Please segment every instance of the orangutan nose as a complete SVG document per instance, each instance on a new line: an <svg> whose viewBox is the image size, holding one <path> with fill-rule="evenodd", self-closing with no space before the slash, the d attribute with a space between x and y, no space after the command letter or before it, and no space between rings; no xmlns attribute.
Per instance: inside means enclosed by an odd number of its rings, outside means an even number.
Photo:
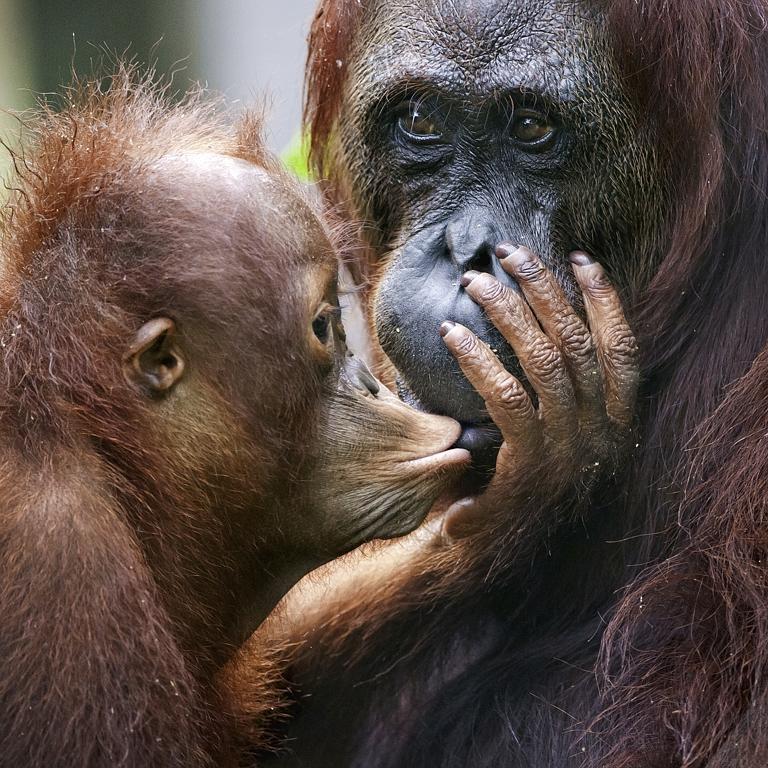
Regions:
<svg viewBox="0 0 768 768"><path fill-rule="evenodd" d="M494 226L487 211L480 208L471 208L465 210L450 220L446 227L445 236L445 241L447 253L451 260L462 273L468 270L473 270L481 272L490 272L494 252L499 239Z"/></svg>

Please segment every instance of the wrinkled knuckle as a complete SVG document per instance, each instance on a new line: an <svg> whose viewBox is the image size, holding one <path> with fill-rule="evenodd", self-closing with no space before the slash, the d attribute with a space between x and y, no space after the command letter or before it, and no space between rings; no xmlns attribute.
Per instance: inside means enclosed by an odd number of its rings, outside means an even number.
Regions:
<svg viewBox="0 0 768 768"><path fill-rule="evenodd" d="M465 333L455 342L454 353L458 358L463 359L474 357L477 353L479 345L477 337L469 333Z"/></svg>
<svg viewBox="0 0 768 768"><path fill-rule="evenodd" d="M529 282L536 282L544 279L547 275L547 271L544 265L538 259L529 259L518 265L516 272L517 276L524 281Z"/></svg>
<svg viewBox="0 0 768 768"><path fill-rule="evenodd" d="M483 281L478 290L478 300L483 304L494 305L503 303L507 297L507 289L496 279L491 278Z"/></svg>
<svg viewBox="0 0 768 768"><path fill-rule="evenodd" d="M520 383L515 379L511 377L507 377L498 383L494 394L494 398L499 405L509 410L526 410L529 400L527 394Z"/></svg>
<svg viewBox="0 0 768 768"><path fill-rule="evenodd" d="M588 329L578 317L572 316L568 316L562 320L559 326L560 330L560 336L565 346L570 354L581 357L586 357L594 353L594 346L593 341Z"/></svg>
<svg viewBox="0 0 768 768"><path fill-rule="evenodd" d="M541 344L532 352L529 358L529 362L532 368L536 370L540 378L550 380L556 377L562 371L562 358L558 349L552 344Z"/></svg>
<svg viewBox="0 0 768 768"><path fill-rule="evenodd" d="M605 339L605 347L609 355L617 361L624 364L630 365L634 364L638 356L638 346L634 335L628 326L622 326L607 332Z"/></svg>
<svg viewBox="0 0 768 768"><path fill-rule="evenodd" d="M596 347L592 337L587 330L583 335L576 338L573 342L569 344L569 348L573 357L582 360L596 360Z"/></svg>
<svg viewBox="0 0 768 768"><path fill-rule="evenodd" d="M587 291L593 295L603 297L611 295L615 293L613 285L605 271L601 268L592 271L587 280L586 287Z"/></svg>

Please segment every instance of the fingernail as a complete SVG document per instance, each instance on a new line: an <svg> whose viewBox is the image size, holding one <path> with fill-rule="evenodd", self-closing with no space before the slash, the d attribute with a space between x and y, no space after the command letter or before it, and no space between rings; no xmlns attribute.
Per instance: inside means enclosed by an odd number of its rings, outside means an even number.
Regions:
<svg viewBox="0 0 768 768"><path fill-rule="evenodd" d="M580 266L588 266L594 263L594 260L586 253L582 251L576 251L571 253L568 257L570 262L575 265Z"/></svg>
<svg viewBox="0 0 768 768"><path fill-rule="evenodd" d="M467 287L480 273L474 270L470 270L463 275L460 280L461 287Z"/></svg>
<svg viewBox="0 0 768 768"><path fill-rule="evenodd" d="M508 257L510 254L519 249L520 246L512 243L505 242L498 245L495 250L496 255L498 259L502 260Z"/></svg>
<svg viewBox="0 0 768 768"><path fill-rule="evenodd" d="M507 250L512 246L499 246L496 251L497 257L501 260L509 260L509 262L518 267L530 262L536 257L525 247L519 246L511 250Z"/></svg>
<svg viewBox="0 0 768 768"><path fill-rule="evenodd" d="M456 325L456 323L452 321L444 321L440 326L440 333L441 337L445 337Z"/></svg>

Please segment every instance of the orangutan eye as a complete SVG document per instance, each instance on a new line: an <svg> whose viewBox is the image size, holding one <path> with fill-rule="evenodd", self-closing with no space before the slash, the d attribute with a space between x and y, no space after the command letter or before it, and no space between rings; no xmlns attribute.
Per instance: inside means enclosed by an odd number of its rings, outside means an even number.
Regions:
<svg viewBox="0 0 768 768"><path fill-rule="evenodd" d="M330 335L330 318L326 315L315 318L312 325L313 332L316 337L321 343L326 344Z"/></svg>
<svg viewBox="0 0 768 768"><path fill-rule="evenodd" d="M444 130L435 114L426 103L415 100L411 100L400 105L396 110L397 120L397 130L405 139L415 143L437 143L443 140Z"/></svg>
<svg viewBox="0 0 768 768"><path fill-rule="evenodd" d="M548 145L554 139L557 129L553 122L543 114L529 109L515 109L511 130L511 134L516 141L522 144L538 148Z"/></svg>
<svg viewBox="0 0 768 768"><path fill-rule="evenodd" d="M312 331L316 338L324 345L328 344L329 340L331 339L334 323L340 316L340 309L334 306L326 305L315 317L312 324Z"/></svg>

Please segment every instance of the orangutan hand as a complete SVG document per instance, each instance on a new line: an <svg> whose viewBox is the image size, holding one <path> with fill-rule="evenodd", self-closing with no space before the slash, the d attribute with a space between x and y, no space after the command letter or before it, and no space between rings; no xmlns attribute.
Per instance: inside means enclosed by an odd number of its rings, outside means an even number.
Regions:
<svg viewBox="0 0 768 768"><path fill-rule="evenodd" d="M575 313L554 275L527 248L502 245L496 251L503 269L514 278L522 293L504 286L488 273L467 272L461 281L468 295L477 302L514 350L529 383L538 396L537 408L518 379L507 371L487 345L462 325L446 321L439 330L466 377L483 398L489 414L504 437L492 481L482 496L457 503L444 517L443 532L448 539L464 538L488 523L486 509L508 509L531 501L543 507L569 494L582 495L601 471L611 471L629 435L634 412L638 384L637 347L617 294L601 266L581 251L569 256L576 279L583 293L587 324Z"/></svg>

